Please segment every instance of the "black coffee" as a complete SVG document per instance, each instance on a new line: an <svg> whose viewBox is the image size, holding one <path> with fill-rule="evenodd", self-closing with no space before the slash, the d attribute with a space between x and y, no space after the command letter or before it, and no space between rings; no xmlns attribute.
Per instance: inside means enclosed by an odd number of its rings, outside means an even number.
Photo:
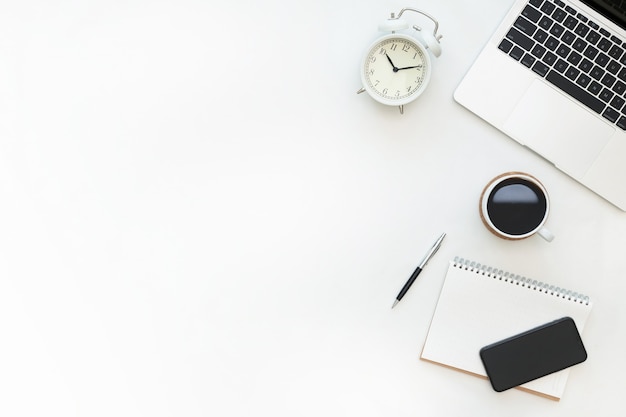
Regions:
<svg viewBox="0 0 626 417"><path fill-rule="evenodd" d="M509 178L498 184L492 191L487 200L487 210L490 220L496 228L505 233L511 235L523 235L536 229L541 223L546 213L547 203L545 196L540 188L532 182L519 178Z"/></svg>

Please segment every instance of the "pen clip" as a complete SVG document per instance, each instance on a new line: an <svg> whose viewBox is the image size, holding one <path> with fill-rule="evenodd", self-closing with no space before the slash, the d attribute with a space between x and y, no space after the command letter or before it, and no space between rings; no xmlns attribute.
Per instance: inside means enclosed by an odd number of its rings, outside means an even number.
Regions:
<svg viewBox="0 0 626 417"><path fill-rule="evenodd" d="M441 246L442 242L446 235L446 233L443 233L437 240L433 246L431 248L422 261L419 266L420 269L423 269L424 267L433 255L438 251Z"/></svg>

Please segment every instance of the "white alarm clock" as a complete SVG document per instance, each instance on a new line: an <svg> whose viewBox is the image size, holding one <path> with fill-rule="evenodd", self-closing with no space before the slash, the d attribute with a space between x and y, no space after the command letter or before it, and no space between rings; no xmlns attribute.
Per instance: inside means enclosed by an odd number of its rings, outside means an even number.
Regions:
<svg viewBox="0 0 626 417"><path fill-rule="evenodd" d="M427 49L437 58L441 53L440 39L443 37L438 32L439 23L430 15L420 10L409 8L404 8L396 16L391 12L391 17L379 26L379 30L387 33L373 42L367 50L361 65L361 78L363 86L357 93L367 92L373 99L385 105L398 106L402 115L404 109L404 105L410 103L421 95L426 88L431 78L432 66L430 56ZM409 28L409 23L400 18L407 11L412 11L427 17L434 22L434 29L432 33L424 32L421 27L414 25L413 29L421 34L421 39L406 33L399 32Z"/></svg>

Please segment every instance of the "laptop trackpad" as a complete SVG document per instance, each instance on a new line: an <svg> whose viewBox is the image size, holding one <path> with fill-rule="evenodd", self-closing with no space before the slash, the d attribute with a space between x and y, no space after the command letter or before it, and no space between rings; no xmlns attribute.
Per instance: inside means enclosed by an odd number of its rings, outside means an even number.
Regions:
<svg viewBox="0 0 626 417"><path fill-rule="evenodd" d="M581 178L587 171L595 159L614 133L615 128L600 120L584 107L540 80L535 80L522 97L506 121L503 127L506 133L553 163L560 169L576 178Z"/></svg>

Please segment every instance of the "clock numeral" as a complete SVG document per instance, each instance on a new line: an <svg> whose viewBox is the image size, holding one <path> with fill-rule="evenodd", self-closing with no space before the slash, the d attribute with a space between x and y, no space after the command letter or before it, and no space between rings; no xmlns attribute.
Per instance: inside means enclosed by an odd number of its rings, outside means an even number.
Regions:
<svg viewBox="0 0 626 417"><path fill-rule="evenodd" d="M370 59L370 63L375 63L377 58L376 56L371 56Z"/></svg>
<svg viewBox="0 0 626 417"><path fill-rule="evenodd" d="M402 50L405 52L411 51L409 50L411 49L409 45L405 44L404 46L403 44Z"/></svg>
<svg viewBox="0 0 626 417"><path fill-rule="evenodd" d="M400 90L397 90L395 95L397 96L395 97L399 97L400 95Z"/></svg>
<svg viewBox="0 0 626 417"><path fill-rule="evenodd" d="M380 55L386 55L387 52L385 48L381 48L379 52Z"/></svg>
<svg viewBox="0 0 626 417"><path fill-rule="evenodd" d="M376 70L372 68L372 69L369 70L369 75L371 75L369 76L374 75L375 71Z"/></svg>
<svg viewBox="0 0 626 417"><path fill-rule="evenodd" d="M418 54L417 52L416 52L413 57L412 59L416 59Z"/></svg>
<svg viewBox="0 0 626 417"><path fill-rule="evenodd" d="M407 89L407 93L411 91L412 87L413 86L408 86Z"/></svg>
<svg viewBox="0 0 626 417"><path fill-rule="evenodd" d="M398 45L395 43L391 45L390 48L393 52L394 51L396 50Z"/></svg>
<svg viewBox="0 0 626 417"><path fill-rule="evenodd" d="M387 95L388 91L388 89L386 88L382 90L382 93L385 95Z"/></svg>

